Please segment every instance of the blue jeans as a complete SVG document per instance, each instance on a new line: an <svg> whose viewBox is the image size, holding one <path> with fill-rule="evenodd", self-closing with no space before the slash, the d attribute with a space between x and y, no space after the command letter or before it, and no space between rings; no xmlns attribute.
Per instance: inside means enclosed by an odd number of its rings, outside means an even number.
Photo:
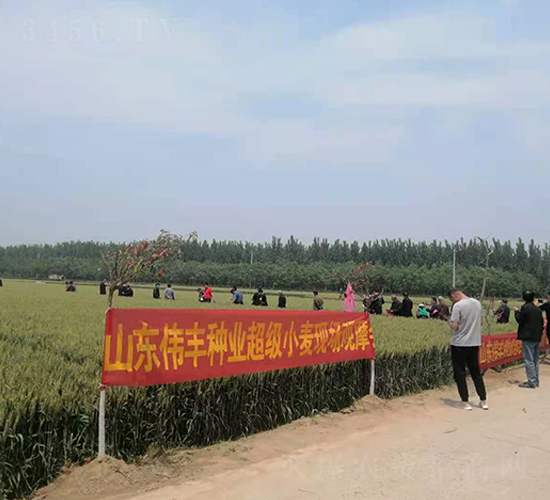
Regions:
<svg viewBox="0 0 550 500"><path fill-rule="evenodd" d="M524 358L526 373L529 383L537 388L539 385L539 347L540 343L535 341L530 341L522 340L522 347Z"/></svg>

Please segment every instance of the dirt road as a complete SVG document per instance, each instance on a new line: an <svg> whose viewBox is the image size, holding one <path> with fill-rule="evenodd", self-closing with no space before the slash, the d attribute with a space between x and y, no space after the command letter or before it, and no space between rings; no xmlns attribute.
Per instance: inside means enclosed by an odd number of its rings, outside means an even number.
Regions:
<svg viewBox="0 0 550 500"><path fill-rule="evenodd" d="M121 500L184 500L237 499L241 500L302 499L384 499L393 500L544 499L550 497L548 469L550 462L550 365L541 366L541 386L539 390L520 389L514 384L524 378L523 368L518 368L504 374L488 374L490 411L466 411L455 408L456 394L454 388L447 388L389 402L365 399L351 413L319 416L233 443L198 451L184 463L180 462L172 470L182 475L175 481L173 471L162 487L149 491L155 484L140 485L140 492L132 492L131 470L123 472L130 478L124 493L110 498ZM74 484L68 489L61 485L43 497L50 499L91 498ZM107 491L94 490L95 498L107 498ZM139 473L142 478L148 473L143 468Z"/></svg>

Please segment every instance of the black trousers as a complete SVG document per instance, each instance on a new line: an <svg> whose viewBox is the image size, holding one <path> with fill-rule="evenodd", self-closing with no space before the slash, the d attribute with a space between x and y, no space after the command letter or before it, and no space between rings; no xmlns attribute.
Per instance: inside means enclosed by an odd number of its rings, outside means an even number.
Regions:
<svg viewBox="0 0 550 500"><path fill-rule="evenodd" d="M451 352L454 372L454 376L462 402L466 402L470 399L466 379L466 366L467 366L474 383L478 395L481 400L486 400L487 395L484 382L479 365L479 347L465 347L451 346Z"/></svg>

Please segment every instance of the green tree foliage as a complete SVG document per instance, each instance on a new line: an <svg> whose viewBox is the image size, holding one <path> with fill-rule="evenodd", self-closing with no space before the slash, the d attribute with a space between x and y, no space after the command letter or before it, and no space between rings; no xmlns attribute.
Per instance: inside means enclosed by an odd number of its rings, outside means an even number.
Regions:
<svg viewBox="0 0 550 500"><path fill-rule="evenodd" d="M388 291L416 293L445 293L450 281L453 249L456 245L459 283L472 288L472 292L480 292L482 276L481 267L486 253L480 242L475 240L416 242L409 240L377 240L363 243L338 240L331 242L323 238L315 238L309 246L291 236L286 242L276 237L266 243L257 243L234 241L202 241L191 239L182 243L181 250L186 260L170 263L166 280L193 285L207 282L222 285L262 286L290 289L339 289L353 268L364 262L372 263L373 283ZM78 280L98 280L104 278L100 255L116 247L115 243L104 243L75 241L51 245L23 245L0 248L0 275L5 277L43 279L55 274ZM532 240L527 247L520 238L515 245L508 241L493 240L494 251L490 259L489 295L518 296L523 287L528 285L539 293L546 293L550 287L550 245L538 246ZM157 279L151 274L150 281Z"/></svg>

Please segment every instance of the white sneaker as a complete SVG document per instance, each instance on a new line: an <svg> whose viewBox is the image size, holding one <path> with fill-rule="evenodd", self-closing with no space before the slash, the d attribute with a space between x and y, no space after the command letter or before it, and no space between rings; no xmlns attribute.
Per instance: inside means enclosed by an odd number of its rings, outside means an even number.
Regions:
<svg viewBox="0 0 550 500"><path fill-rule="evenodd" d="M489 409L488 405L486 401L481 401L480 399L479 406L480 408L484 410L488 410Z"/></svg>
<svg viewBox="0 0 550 500"><path fill-rule="evenodd" d="M473 409L469 402L463 402L462 404L462 408L467 411L472 411Z"/></svg>

